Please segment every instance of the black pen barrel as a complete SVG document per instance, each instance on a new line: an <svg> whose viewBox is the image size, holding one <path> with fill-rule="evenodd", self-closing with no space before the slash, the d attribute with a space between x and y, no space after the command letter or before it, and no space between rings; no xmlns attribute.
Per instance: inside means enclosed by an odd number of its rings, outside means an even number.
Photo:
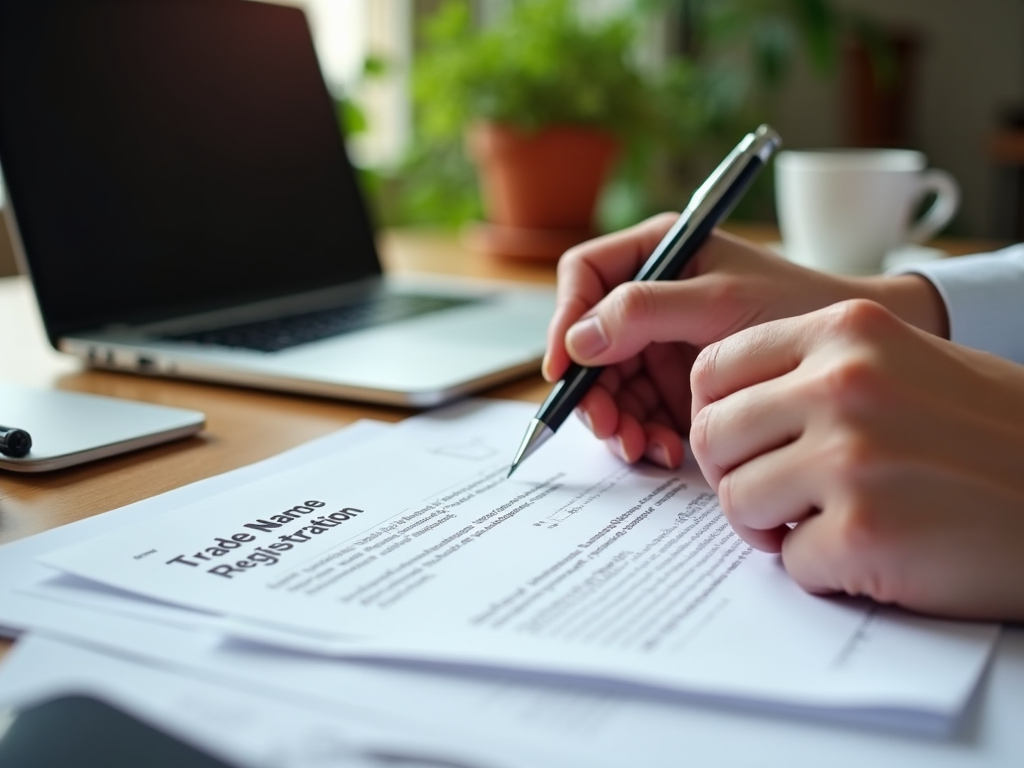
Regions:
<svg viewBox="0 0 1024 768"><path fill-rule="evenodd" d="M724 219L742 196L763 165L758 157L750 160L730 190L718 200L707 216L694 223L687 222L679 228L674 238L662 248L655 252L636 277L636 281L668 280L676 278L705 241L715 226ZM601 375L604 367L586 367L573 363L559 382L555 385L542 405L536 418L548 426L552 431L556 431L579 403L583 396Z"/></svg>
<svg viewBox="0 0 1024 768"><path fill-rule="evenodd" d="M603 367L588 367L572 364L560 381L556 383L541 407L536 418L548 426L552 431L556 431L579 403L585 393L596 381L603 371Z"/></svg>
<svg viewBox="0 0 1024 768"><path fill-rule="evenodd" d="M743 196L764 165L758 157L752 157L736 178L735 182L710 209L707 214L696 221L688 220L679 227L674 238L655 251L638 273L633 281L659 281L676 279L713 231L729 214Z"/></svg>
<svg viewBox="0 0 1024 768"><path fill-rule="evenodd" d="M677 279L715 227L727 217L771 156L781 144L781 139L768 125L762 125L754 132L746 136L696 192L674 226L669 230L639 271L633 281L657 281ZM510 469L509 477L522 461L553 435L601 375L603 367L588 368L574 363L553 387L531 424Z"/></svg>

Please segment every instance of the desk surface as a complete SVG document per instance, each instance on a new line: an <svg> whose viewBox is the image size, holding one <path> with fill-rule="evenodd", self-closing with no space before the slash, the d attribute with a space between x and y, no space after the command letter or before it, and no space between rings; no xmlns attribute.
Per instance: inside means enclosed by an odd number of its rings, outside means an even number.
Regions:
<svg viewBox="0 0 1024 768"><path fill-rule="evenodd" d="M143 499L197 480L263 459L363 418L397 421L413 413L409 410L100 371L84 370L78 361L53 351L46 341L29 284L25 278L0 278L0 352L5 362L3 380L118 397L199 410L207 414L207 428L201 436L53 473L23 476L5 472L0 478L0 544ZM543 283L554 282L553 264L494 260L467 252L453 236L427 232L403 232L384 235L381 251L387 267L395 271L427 271ZM488 391L487 396L539 402L549 389L538 374ZM976 241L944 241L939 245L956 254L984 251L999 244ZM753 240L776 241L778 233L770 226L737 230ZM0 640L0 656L7 647Z"/></svg>

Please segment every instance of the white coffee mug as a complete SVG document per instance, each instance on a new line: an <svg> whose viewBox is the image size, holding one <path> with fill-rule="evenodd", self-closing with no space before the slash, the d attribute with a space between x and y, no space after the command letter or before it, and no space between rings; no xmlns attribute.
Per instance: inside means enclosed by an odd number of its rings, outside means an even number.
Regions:
<svg viewBox="0 0 1024 768"><path fill-rule="evenodd" d="M842 274L862 275L880 272L886 255L901 246L926 241L943 228L955 215L961 195L956 181L946 172L927 168L926 158L921 152L892 149L827 151L784 151L776 159L776 201L784 252L789 259L820 270ZM928 193L935 193L936 200L916 222L913 216Z"/></svg>

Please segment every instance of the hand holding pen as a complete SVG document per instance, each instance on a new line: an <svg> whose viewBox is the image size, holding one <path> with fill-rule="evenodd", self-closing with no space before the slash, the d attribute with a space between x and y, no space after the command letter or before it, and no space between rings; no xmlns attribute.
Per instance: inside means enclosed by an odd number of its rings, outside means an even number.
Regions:
<svg viewBox="0 0 1024 768"><path fill-rule="evenodd" d="M777 134L767 126L762 126L755 132L747 135L692 197L690 203L652 250L643 249L640 253L642 266L632 279L636 283L648 283L673 280L679 276L718 224L728 215L781 142ZM565 419L586 397L603 372L600 366L583 366L574 363L568 367L531 423L514 459L510 473L554 434ZM575 275L584 281L589 294L606 293L614 285L628 280L628 275L615 274L605 275L598 269L589 274ZM561 331L567 307L561 303L548 340L552 349L559 349L559 339L554 337ZM639 403L648 405L661 394L649 387L635 393ZM549 376L558 363L550 354L545 363L545 371ZM616 389L619 382L609 373L604 384ZM669 421L669 413L652 413L657 419ZM586 318L575 331L587 334ZM589 328L597 333L596 341L600 342L601 327ZM560 279L560 300L564 293L564 282ZM573 258L568 255L562 259L572 265ZM678 444L681 461L681 438L675 438ZM560 278L568 271L560 267Z"/></svg>

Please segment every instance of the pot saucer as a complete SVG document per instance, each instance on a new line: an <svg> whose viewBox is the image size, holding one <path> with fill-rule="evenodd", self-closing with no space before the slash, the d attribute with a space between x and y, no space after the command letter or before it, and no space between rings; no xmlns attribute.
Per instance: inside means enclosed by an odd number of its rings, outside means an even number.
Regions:
<svg viewBox="0 0 1024 768"><path fill-rule="evenodd" d="M493 256L544 261L555 261L568 249L597 235L595 231L588 229L535 229L506 226L485 222L476 222L469 225L463 230L462 237L467 248L473 251Z"/></svg>

